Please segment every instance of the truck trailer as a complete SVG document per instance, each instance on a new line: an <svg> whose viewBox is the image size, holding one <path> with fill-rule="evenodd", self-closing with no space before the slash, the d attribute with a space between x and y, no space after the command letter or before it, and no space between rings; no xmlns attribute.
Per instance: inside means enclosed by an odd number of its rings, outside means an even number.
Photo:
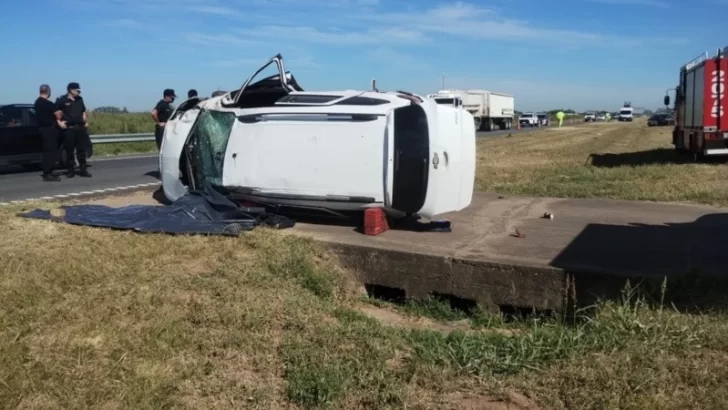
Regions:
<svg viewBox="0 0 728 410"><path fill-rule="evenodd" d="M674 108L675 125L673 131L673 144L678 151L692 154L695 159L704 156L728 155L728 118L725 114L728 107L728 96L726 92L728 85L728 46L720 50L711 58L706 52L680 68L679 77L679 84L676 88ZM664 101L665 106L670 106L670 96L666 94Z"/></svg>
<svg viewBox="0 0 728 410"><path fill-rule="evenodd" d="M441 90L433 94L428 95L428 98L433 98L439 104L457 104L459 100L462 104L462 108L469 112L473 115L476 130L482 131L501 130L511 129L514 121L514 99L512 95L484 90Z"/></svg>

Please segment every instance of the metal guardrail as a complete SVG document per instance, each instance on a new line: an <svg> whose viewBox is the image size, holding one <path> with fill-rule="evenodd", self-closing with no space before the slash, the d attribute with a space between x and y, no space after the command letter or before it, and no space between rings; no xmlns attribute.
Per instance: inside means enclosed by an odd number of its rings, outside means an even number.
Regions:
<svg viewBox="0 0 728 410"><path fill-rule="evenodd" d="M107 134L91 135L90 137L92 144L116 143L137 142L141 142L154 141L155 139L153 133L138 133L136 134Z"/></svg>

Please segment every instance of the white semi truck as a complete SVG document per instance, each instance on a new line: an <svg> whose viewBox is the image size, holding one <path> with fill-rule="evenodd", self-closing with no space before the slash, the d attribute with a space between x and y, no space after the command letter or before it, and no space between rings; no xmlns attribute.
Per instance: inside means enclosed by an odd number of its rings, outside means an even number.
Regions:
<svg viewBox="0 0 728 410"><path fill-rule="evenodd" d="M441 90L433 94L428 95L429 98L433 98L438 104L459 105L473 115L476 130L484 131L512 129L514 119L514 97L508 94L493 92L485 90L460 90L451 89L447 90Z"/></svg>

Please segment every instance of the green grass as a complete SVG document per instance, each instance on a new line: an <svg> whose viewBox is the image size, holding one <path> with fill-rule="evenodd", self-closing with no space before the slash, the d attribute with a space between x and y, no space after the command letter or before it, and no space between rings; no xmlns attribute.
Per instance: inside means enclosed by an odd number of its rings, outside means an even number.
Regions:
<svg viewBox="0 0 728 410"><path fill-rule="evenodd" d="M531 132L527 134L486 138L478 141L478 166L476 184L478 190L512 194L553 197L602 198L666 201L684 201L716 205L728 205L728 169L723 161L692 162L691 158L677 154L671 144L671 127L648 127L642 119L631 123L602 123Z"/></svg>
<svg viewBox="0 0 728 410"><path fill-rule="evenodd" d="M150 113L129 113L123 114L101 113L91 112L89 115L89 131L92 135L97 134L118 134L141 133L150 133L154 132L154 122Z"/></svg>
<svg viewBox="0 0 728 410"><path fill-rule="evenodd" d="M121 134L150 133L154 133L154 122L151 117L151 113L129 113L125 114L97 113L93 112L89 114L89 130L91 135L100 134ZM156 153L157 149L154 141L147 142L114 143L94 145L94 156L102 156L119 155L141 153Z"/></svg>
<svg viewBox="0 0 728 410"><path fill-rule="evenodd" d="M557 317L510 320L478 311L460 312L438 298L397 306L368 299L330 253L312 241L263 229L234 238L148 235L22 219L13 215L21 206L0 210L0 307L0 407L51 409L90 407L127 408L283 408L290 405L308 409L466 408L502 399L518 403L537 403L543 408L721 408L728 400L728 317L721 313L687 314L659 304L650 305L636 291L628 291L621 302L605 302L580 312L578 321ZM67 240L75 244L73 257L68 257Z"/></svg>

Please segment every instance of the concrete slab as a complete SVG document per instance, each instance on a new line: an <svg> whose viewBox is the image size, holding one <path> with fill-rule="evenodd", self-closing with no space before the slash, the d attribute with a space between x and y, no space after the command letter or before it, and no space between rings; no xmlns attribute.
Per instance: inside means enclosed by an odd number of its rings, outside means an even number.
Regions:
<svg viewBox="0 0 728 410"><path fill-rule="evenodd" d="M355 232L351 227L299 223L294 230L324 241L351 244L383 249L395 249L424 254L536 267L599 272L626 275L674 275L696 270L707 273L724 274L728 265L728 252L723 252L723 246L728 246L728 209L688 204L674 204L634 201L575 199L535 198L476 193L471 207L461 212L442 216L454 223L453 233L419 232L392 230L373 238ZM542 218L545 213L554 214L554 220ZM517 231L523 237L515 237Z"/></svg>
<svg viewBox="0 0 728 410"><path fill-rule="evenodd" d="M298 222L295 228L281 232L310 237L326 244L339 255L343 265L353 270L364 284L406 297L421 297L437 293L474 301L491 310L517 307L563 311L574 296L582 302L593 297L615 296L629 278L652 279L681 276L691 273L725 276L728 265L728 253L722 250L728 243L728 209L686 204L586 199L537 198L476 193L471 206L463 211L442 217L453 221L453 233L390 230L376 237L365 236L352 226ZM113 206L141 203L160 203L147 194L98 202ZM554 215L554 219L543 219L545 212Z"/></svg>
<svg viewBox="0 0 728 410"><path fill-rule="evenodd" d="M575 296L584 303L594 297L614 297L630 278L658 279L668 276L674 277L694 273L725 275L728 264L728 252L723 252L723 246L728 246L728 210L700 205L630 201L577 199L535 198L477 193L470 208L458 213L443 216L454 223L452 233L391 230L376 237L363 236L351 227L300 223L289 232L309 236L332 246L341 256L345 266L355 270L364 283L402 290L407 296L421 297L434 292L472 300L494 309L508 307L563 310L568 298ZM553 214L555 219L543 219L544 212Z"/></svg>

